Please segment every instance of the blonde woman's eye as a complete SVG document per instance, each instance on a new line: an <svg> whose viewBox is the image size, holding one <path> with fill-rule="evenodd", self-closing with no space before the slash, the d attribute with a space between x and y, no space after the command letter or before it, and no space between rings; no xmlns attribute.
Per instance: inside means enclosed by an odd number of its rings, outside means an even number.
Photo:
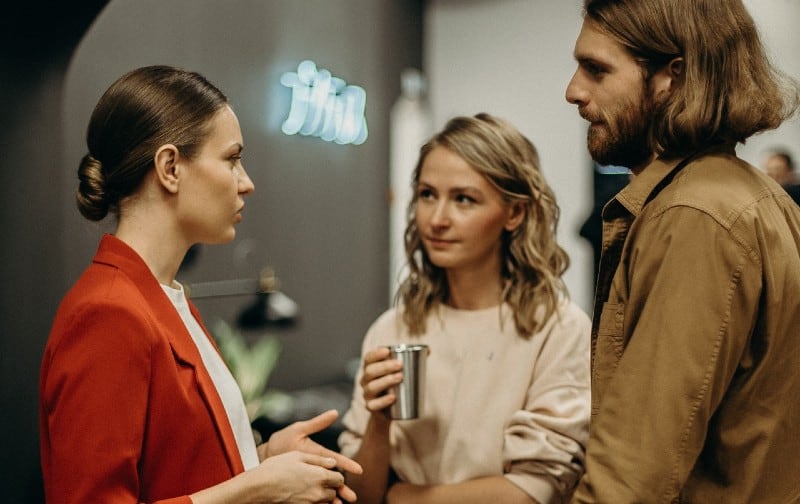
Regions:
<svg viewBox="0 0 800 504"><path fill-rule="evenodd" d="M417 193L417 197L420 199L430 199L434 197L433 193L434 192L429 189L419 189Z"/></svg>

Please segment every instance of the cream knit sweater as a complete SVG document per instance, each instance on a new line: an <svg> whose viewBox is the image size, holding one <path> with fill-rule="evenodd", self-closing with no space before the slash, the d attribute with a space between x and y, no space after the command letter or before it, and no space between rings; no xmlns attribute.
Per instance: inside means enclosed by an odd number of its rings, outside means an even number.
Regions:
<svg viewBox="0 0 800 504"><path fill-rule="evenodd" d="M426 335L410 337L398 311L392 308L376 320L364 339L362 353L382 345L403 342L430 345L423 416L413 420L393 421L391 428L391 464L400 479L413 484L440 484L455 483L483 476L503 475L541 503L562 502L568 498L581 475L590 414L590 319L575 305L565 300L540 332L527 339L517 335L508 306L471 311L442 307L428 318ZM350 457L357 451L369 418L359 383L358 373L351 407L342 420L347 429L338 439L342 452Z"/></svg>

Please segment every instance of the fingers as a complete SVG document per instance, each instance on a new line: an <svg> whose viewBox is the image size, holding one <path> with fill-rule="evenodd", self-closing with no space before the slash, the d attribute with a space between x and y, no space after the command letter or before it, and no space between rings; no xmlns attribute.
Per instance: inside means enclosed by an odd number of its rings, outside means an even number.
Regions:
<svg viewBox="0 0 800 504"><path fill-rule="evenodd" d="M355 461L339 453L334 452L327 450L330 452L327 456L334 458L336 462L336 467L343 471L353 474L363 474L363 468Z"/></svg>
<svg viewBox="0 0 800 504"><path fill-rule="evenodd" d="M364 399L369 410L374 411L382 410L394 402L394 396L386 395L390 388L401 382L403 378L401 361L394 359L389 359L389 350L385 347L380 347L365 354L362 374L360 382L363 391Z"/></svg>
<svg viewBox="0 0 800 504"><path fill-rule="evenodd" d="M312 454L305 452L298 452L302 461L308 464L318 466L324 469L324 477L322 482L326 487L337 488L344 485L344 476L341 472L334 470L337 466L337 462L334 457Z"/></svg>
<svg viewBox="0 0 800 504"><path fill-rule="evenodd" d="M338 411L331 409L320 414L310 419L303 421L296 421L293 425L297 430L298 432L307 436L321 431L333 424L338 417Z"/></svg>
<svg viewBox="0 0 800 504"><path fill-rule="evenodd" d="M363 474L363 469L359 464L353 460L335 451L328 449L317 443L312 441L304 450L306 452L334 460L335 462L333 467L335 467L342 471L354 474Z"/></svg>
<svg viewBox="0 0 800 504"><path fill-rule="evenodd" d="M379 347L374 349L367 352L364 356L364 365L365 365L380 361L385 360L390 356L390 352L389 348L385 347Z"/></svg>
<svg viewBox="0 0 800 504"><path fill-rule="evenodd" d="M342 486L338 488L338 496L345 501L353 503L357 500L357 496L355 492L351 488L346 485L342 485Z"/></svg>

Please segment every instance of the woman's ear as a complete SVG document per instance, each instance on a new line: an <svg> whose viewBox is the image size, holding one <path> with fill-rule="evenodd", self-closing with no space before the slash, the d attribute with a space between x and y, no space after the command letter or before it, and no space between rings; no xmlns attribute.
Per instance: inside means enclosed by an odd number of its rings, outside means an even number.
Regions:
<svg viewBox="0 0 800 504"><path fill-rule="evenodd" d="M520 202L515 202L510 208L510 212L508 218L504 227L505 230L512 232L521 225L525 217L526 212L526 208L524 204Z"/></svg>
<svg viewBox="0 0 800 504"><path fill-rule="evenodd" d="M179 184L180 175L178 162L180 155L179 151L176 146L169 144L165 144L158 148L154 156L155 171L160 184L170 193L177 193Z"/></svg>

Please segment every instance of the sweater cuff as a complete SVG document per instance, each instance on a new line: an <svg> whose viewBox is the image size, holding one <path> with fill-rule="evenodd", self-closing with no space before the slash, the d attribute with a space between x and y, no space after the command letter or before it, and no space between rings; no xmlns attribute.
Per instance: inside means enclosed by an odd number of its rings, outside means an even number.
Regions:
<svg viewBox="0 0 800 504"><path fill-rule="evenodd" d="M548 504L561 502L561 498L556 487L544 478L533 478L528 475L509 473L504 474L504 476L532 498L539 504Z"/></svg>

